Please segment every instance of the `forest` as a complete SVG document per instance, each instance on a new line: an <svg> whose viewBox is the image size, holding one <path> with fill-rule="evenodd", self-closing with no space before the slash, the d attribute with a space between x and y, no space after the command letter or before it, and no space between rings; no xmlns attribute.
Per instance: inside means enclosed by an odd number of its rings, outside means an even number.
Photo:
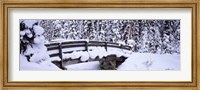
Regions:
<svg viewBox="0 0 200 90"><path fill-rule="evenodd" d="M90 19L86 20L38 20L40 26L44 28L45 32L44 31L44 35L46 42L50 42L56 40L56 39L73 40L92 40L103 41L119 43L131 46L133 52L146 53L170 54L180 54L180 20L120 20L122 19L117 20L113 19L109 20L105 19L106 20L96 19L98 20L93 19L89 20Z"/></svg>

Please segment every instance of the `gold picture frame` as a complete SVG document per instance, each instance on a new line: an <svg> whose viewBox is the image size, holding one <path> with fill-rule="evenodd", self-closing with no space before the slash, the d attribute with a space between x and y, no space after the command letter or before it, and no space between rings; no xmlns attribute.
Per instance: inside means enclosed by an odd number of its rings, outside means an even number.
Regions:
<svg viewBox="0 0 200 90"><path fill-rule="evenodd" d="M1 69L0 68L1 77L1 83L0 87L3 89L8 90L36 90L34 89L41 90L58 90L56 89L63 90L67 89L84 90L102 90L100 89L115 90L113 89L121 90L125 89L126 90L130 90L134 89L141 90L194 90L199 90L200 88L200 65L199 56L198 51L199 53L199 46L198 48L199 43L199 39L198 35L200 34L198 30L199 30L199 5L200 1L198 0L162 0L164 1L158 0L123 0L125 1L119 0L88 0L84 1L78 0L77 1L73 0L66 0L68 1L60 0L28 0L30 1L24 0L2 0L4 1L0 1L1 3L1 10L2 14L1 19L1 25L2 27L0 31L0 46L2 50L0 55L1 59L0 63ZM191 8L192 10L192 66L192 82L52 82L9 82L8 79L9 72L8 71L8 58L9 60L8 53L9 55L8 46L8 37L9 39L8 31L9 27L8 22L8 12L9 8L65 8Z"/></svg>

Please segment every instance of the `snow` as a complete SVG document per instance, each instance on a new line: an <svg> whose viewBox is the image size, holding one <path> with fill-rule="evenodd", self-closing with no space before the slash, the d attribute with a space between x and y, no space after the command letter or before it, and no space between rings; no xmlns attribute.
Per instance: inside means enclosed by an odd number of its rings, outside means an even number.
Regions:
<svg viewBox="0 0 200 90"><path fill-rule="evenodd" d="M117 56L118 57L124 56L125 53L118 49L110 49L109 51L108 49L108 54L111 55L113 54Z"/></svg>
<svg viewBox="0 0 200 90"><path fill-rule="evenodd" d="M83 52L82 51L80 60L83 61L87 61L89 58L89 54L87 52Z"/></svg>
<svg viewBox="0 0 200 90"><path fill-rule="evenodd" d="M112 54L117 55L117 57L126 56L128 56L124 54L126 53L121 51L122 50L115 49L111 49L107 52L104 47L92 47L94 48L89 48L91 49L87 52L88 51L73 51L73 52L69 54L70 53L64 54L63 53L63 58L66 59L71 58L72 59L76 59L80 57L81 59L81 61L85 61L89 59L89 58L94 59L97 57L102 58Z"/></svg>
<svg viewBox="0 0 200 90"><path fill-rule="evenodd" d="M69 53L70 54L67 53L62 55L63 59L70 59L71 58L71 54Z"/></svg>
<svg viewBox="0 0 200 90"><path fill-rule="evenodd" d="M38 21L36 20L25 20L23 21L29 29L30 28L34 25L32 24L34 24Z"/></svg>
<svg viewBox="0 0 200 90"><path fill-rule="evenodd" d="M20 31L20 35L23 36L24 36L26 32L24 31Z"/></svg>
<svg viewBox="0 0 200 90"><path fill-rule="evenodd" d="M27 45L27 48L25 52L24 51L24 55L30 55L34 53L34 49L29 45Z"/></svg>
<svg viewBox="0 0 200 90"><path fill-rule="evenodd" d="M23 45L27 48L25 48L23 53L20 53L20 70L50 70L48 69L55 70L60 70L57 66L50 62L54 59L59 60L61 59L55 58L50 58L49 54L47 53L47 49L45 45L44 47L44 43L45 39L43 35L44 31L44 29L40 26L35 24L39 21L35 20L25 20L22 22L28 27L21 27L23 28L22 30L24 31L20 31L21 39L21 41L26 42L27 43ZM25 35L29 36L23 40L23 38L22 37ZM33 43L29 39L33 37L34 34ZM29 28L33 28L33 32L32 29ZM21 43L20 44L21 46Z"/></svg>
<svg viewBox="0 0 200 90"><path fill-rule="evenodd" d="M44 36L36 36L34 39L34 43L40 44L38 43L44 44L45 41Z"/></svg>
<svg viewBox="0 0 200 90"><path fill-rule="evenodd" d="M67 67L67 70L99 70L99 61L92 61L94 62L90 62L84 63L76 64L65 66L66 69Z"/></svg>
<svg viewBox="0 0 200 90"><path fill-rule="evenodd" d="M47 60L48 61L61 61L60 57L52 57Z"/></svg>
<svg viewBox="0 0 200 90"><path fill-rule="evenodd" d="M23 31L27 34L30 34L31 33L30 29L26 29Z"/></svg>
<svg viewBox="0 0 200 90"><path fill-rule="evenodd" d="M35 25L34 27L33 25L33 29L35 33L35 35L42 35L44 33L44 29L40 26L39 25Z"/></svg>
<svg viewBox="0 0 200 90"><path fill-rule="evenodd" d="M49 58L49 54L47 53L47 49L45 45L44 47L44 42L45 40L43 35L42 34L44 33L44 29L42 27L38 26L34 26L33 28L36 36L35 36L34 40L34 44L31 45L33 46L27 45L27 49L24 54L25 55L31 55L32 53L32 56L31 56L29 61L31 62L35 62L40 63L38 62L44 61ZM29 29L25 30L26 32L26 33L30 34L27 36L32 37L32 34L29 33L30 30Z"/></svg>
<svg viewBox="0 0 200 90"><path fill-rule="evenodd" d="M92 59L95 59L98 55L99 58L103 58L103 57L108 55L108 54L105 49L104 47L95 47L90 51L88 51L89 54Z"/></svg>
<svg viewBox="0 0 200 90"><path fill-rule="evenodd" d="M57 70L55 71L60 70L62 69L59 68L55 65L49 61L44 61L40 63L30 62L28 62L25 56L20 54L20 70L49 70L47 71L53 70Z"/></svg>
<svg viewBox="0 0 200 90"><path fill-rule="evenodd" d="M47 49L44 45L40 44L33 44L32 47L32 51L31 51L28 49L26 49L30 51L26 51L29 52L33 52L33 56L31 56L30 61L33 62L41 62L43 59L43 61L49 58L49 56L47 52Z"/></svg>
<svg viewBox="0 0 200 90"><path fill-rule="evenodd" d="M32 34L28 34L28 37L31 38L34 36Z"/></svg>
<svg viewBox="0 0 200 90"><path fill-rule="evenodd" d="M61 29L63 27L59 24L57 24L55 28L57 29Z"/></svg>
<svg viewBox="0 0 200 90"><path fill-rule="evenodd" d="M117 70L119 70L126 71L124 70L133 71L156 71L173 70L180 70L180 56L178 55L163 55L159 54L143 53L133 53L128 59L117 68ZM74 64L66 66L67 70L99 70L99 61L91 61L93 62L89 62Z"/></svg>
<svg viewBox="0 0 200 90"><path fill-rule="evenodd" d="M75 59L80 58L82 62L83 61L86 61L91 58L91 59L95 59L97 57L101 58L100 59L109 55L116 55L117 57L126 56L124 57L129 57L130 53L126 50L119 49L113 48L108 48L108 51L105 51L107 50L103 47L89 47L89 50L87 51L83 51L75 50L71 53L66 53L64 54L63 52L63 59L70 59L68 58ZM53 50L55 51L48 52L50 53L59 52L57 51ZM70 48L72 50L76 48Z"/></svg>
<svg viewBox="0 0 200 90"><path fill-rule="evenodd" d="M62 51L65 52L76 51L81 50L85 50L85 47L78 47L74 48L63 48Z"/></svg>
<svg viewBox="0 0 200 90"><path fill-rule="evenodd" d="M119 43L123 45L128 45L134 47L131 49L135 52L148 53L152 53L163 54L168 53L173 54L171 53L176 53L180 54L179 47L180 49L180 20L128 20L124 19L120 20L108 20L95 19L91 20L43 20L38 24L40 25L46 30L45 34L45 38L50 41L55 41L60 42L70 40L70 41L74 41L83 39L101 41L105 41L110 42ZM60 39L64 39L62 40L55 40L56 38ZM48 28L51 27L51 29Z"/></svg>
<svg viewBox="0 0 200 90"><path fill-rule="evenodd" d="M143 53L133 53L129 58L125 60L125 62L120 65L117 70L138 70L142 71L147 70L152 70L150 71L154 70L158 71L165 70L180 70L180 56L178 55L170 55L162 54L164 55L159 54Z"/></svg>
<svg viewBox="0 0 200 90"><path fill-rule="evenodd" d="M81 57L82 51L74 51L71 53L71 57L69 58L73 59L76 59L80 57Z"/></svg>

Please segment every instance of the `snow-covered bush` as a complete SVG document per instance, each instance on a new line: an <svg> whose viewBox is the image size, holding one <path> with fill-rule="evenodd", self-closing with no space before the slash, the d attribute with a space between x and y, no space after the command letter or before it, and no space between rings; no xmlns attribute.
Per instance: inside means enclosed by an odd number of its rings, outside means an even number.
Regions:
<svg viewBox="0 0 200 90"><path fill-rule="evenodd" d="M31 62L36 62L38 63L45 60L49 58L49 54L48 56L46 45L45 47L44 44L45 39L43 35L44 31L44 29L40 26L38 24L39 22L35 20L22 20L20 23L20 53L25 56L26 56L28 61Z"/></svg>

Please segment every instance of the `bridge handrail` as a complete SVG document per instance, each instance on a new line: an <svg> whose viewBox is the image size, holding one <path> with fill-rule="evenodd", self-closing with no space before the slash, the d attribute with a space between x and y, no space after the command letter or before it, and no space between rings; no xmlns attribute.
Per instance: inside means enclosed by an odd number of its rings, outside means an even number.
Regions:
<svg viewBox="0 0 200 90"><path fill-rule="evenodd" d="M119 44L119 43L110 42L100 41L64 41L66 42L62 42L58 43L60 42L45 44L45 47L46 45L48 51L55 50L59 50L59 53L56 53L50 54L50 57L59 56L62 60L62 53L70 53L74 51L63 52L62 49L69 48L78 47L82 47L86 48L82 51L88 51L88 47L93 46L100 46L105 48L107 52L107 48L109 47L123 49L127 50L131 50L131 46Z"/></svg>

